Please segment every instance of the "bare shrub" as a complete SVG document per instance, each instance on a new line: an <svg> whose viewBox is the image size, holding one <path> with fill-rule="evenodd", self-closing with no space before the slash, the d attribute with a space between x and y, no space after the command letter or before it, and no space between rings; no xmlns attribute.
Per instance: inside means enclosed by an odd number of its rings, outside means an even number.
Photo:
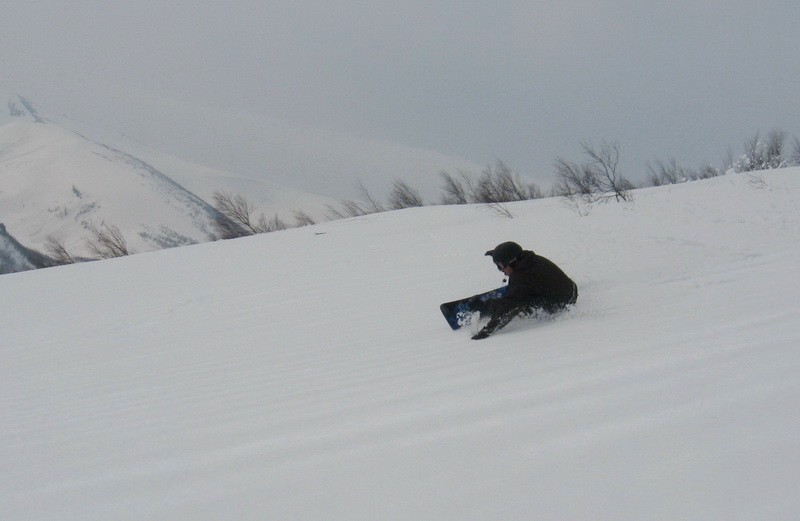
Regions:
<svg viewBox="0 0 800 521"><path fill-rule="evenodd" d="M265 216L262 213L256 223L252 216L254 208L244 196L231 194L223 191L215 191L212 197L217 214L212 218L212 225L221 239L229 239L269 232Z"/></svg>
<svg viewBox="0 0 800 521"><path fill-rule="evenodd" d="M555 161L555 168L558 179L556 190L556 195L572 198L580 197L588 201L606 201L612 199L619 201L629 201L633 199L630 191L634 188L633 184L619 173L619 163L620 149L617 143L603 141L598 149L586 142L582 142L581 147L586 160L581 165L559 158Z"/></svg>
<svg viewBox="0 0 800 521"><path fill-rule="evenodd" d="M297 209L294 213L295 222L295 226L299 227L317 224L316 223L315 219L305 212Z"/></svg>
<svg viewBox="0 0 800 521"><path fill-rule="evenodd" d="M561 158L557 158L554 164L558 179L555 189L558 196L572 197L579 196L591 196L596 190L596 184L590 168Z"/></svg>
<svg viewBox="0 0 800 521"><path fill-rule="evenodd" d="M125 240L121 232L116 226L103 224L100 228L93 225L88 227L90 235L86 240L87 247L96 256L103 259L107 259L125 256L130 254Z"/></svg>
<svg viewBox="0 0 800 521"><path fill-rule="evenodd" d="M493 211L506 218L513 218L514 216L505 203L535 199L544 197L543 193L539 187L533 183L526 184L503 161L498 161L494 167L489 166L481 173L476 182L467 172L459 171L458 179L444 171L440 172L443 182L441 203L445 205L475 203L482 204Z"/></svg>
<svg viewBox="0 0 800 521"><path fill-rule="evenodd" d="M783 130L775 129L768 134L765 146L765 163L768 169L774 169L786 167L786 161L784 158L784 146L786 139L786 134Z"/></svg>
<svg viewBox="0 0 800 521"><path fill-rule="evenodd" d="M326 205L328 217L334 220L339 219L343 219L351 217L356 217L366 215L371 212L366 211L358 202L350 200L344 200L339 203L340 207L338 208L330 205Z"/></svg>
<svg viewBox="0 0 800 521"><path fill-rule="evenodd" d="M695 173L678 165L676 159L670 159L670 161L665 163L660 160L656 160L654 164L648 162L647 166L649 173L649 181L652 186L658 186L681 183L692 179L696 177Z"/></svg>
<svg viewBox="0 0 800 521"><path fill-rule="evenodd" d="M487 204L520 201L541 198L543 194L536 184L524 184L517 174L513 173L510 168L501 161L497 161L494 169L489 165L482 173L471 192L474 202Z"/></svg>
<svg viewBox="0 0 800 521"><path fill-rule="evenodd" d="M221 212L219 212L212 217L212 227L215 233L210 235L212 235L212 240L222 239L223 240L232 239L252 235L247 230Z"/></svg>
<svg viewBox="0 0 800 521"><path fill-rule="evenodd" d="M389 199L389 209L396 210L415 207L420 207L424 205L422 198L418 190L414 189L404 182L399 180L394 180L393 187Z"/></svg>
<svg viewBox="0 0 800 521"><path fill-rule="evenodd" d="M51 235L46 239L45 246L48 255L54 260L57 265L64 265L77 263L75 259L67 250L63 241Z"/></svg>
<svg viewBox="0 0 800 521"><path fill-rule="evenodd" d="M469 203L468 195L473 189L472 181L468 174L459 170L459 179L455 178L446 171L439 172L443 182L442 189L444 193L441 199L441 204L446 205L457 205Z"/></svg>
<svg viewBox="0 0 800 521"><path fill-rule="evenodd" d="M707 165L700 168L697 173L697 179L708 179L722 175L724 172L718 168L711 165Z"/></svg>
<svg viewBox="0 0 800 521"><path fill-rule="evenodd" d="M745 142L744 147L744 153L734 165L735 172L747 172L760 169L759 166L762 162L761 151L762 146L760 140L760 134L757 132L751 139Z"/></svg>
<svg viewBox="0 0 800 521"><path fill-rule="evenodd" d="M788 161L784 159L784 145L786 138L785 132L781 130L772 130L768 135L766 141L762 141L758 132L744 144L744 153L739 159L731 164L735 172L748 172L758 170L764 170L780 168L787 166Z"/></svg>
<svg viewBox="0 0 800 521"><path fill-rule="evenodd" d="M386 211L385 207L376 199L372 195L361 180L358 184L362 199L365 205L365 211L368 213L378 213Z"/></svg>
<svg viewBox="0 0 800 521"><path fill-rule="evenodd" d="M345 200L340 202L340 209L327 204L328 215L333 219L342 219L352 217L357 217L374 213L378 213L386 211L384 206L372 196L361 180L358 184L361 193L362 201Z"/></svg>
<svg viewBox="0 0 800 521"><path fill-rule="evenodd" d="M712 165L707 165L695 170L678 165L674 158L667 163L656 161L655 164L648 163L647 166L650 174L648 179L651 186L659 186L712 178L722 175L723 171Z"/></svg>
<svg viewBox="0 0 800 521"><path fill-rule="evenodd" d="M264 230L263 232L257 232L260 233L267 233L289 229L290 227L288 223L281 219L277 213L271 218L267 222L262 215L259 222L259 229Z"/></svg>

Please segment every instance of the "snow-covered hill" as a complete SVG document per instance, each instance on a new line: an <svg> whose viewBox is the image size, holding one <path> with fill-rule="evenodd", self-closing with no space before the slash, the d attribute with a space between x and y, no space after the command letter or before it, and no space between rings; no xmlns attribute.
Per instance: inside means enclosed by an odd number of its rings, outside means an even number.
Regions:
<svg viewBox="0 0 800 521"><path fill-rule="evenodd" d="M634 204L600 204L577 213L555 198L508 205L515 218L509 220L478 206L427 207L112 260L0 276L0 356L0 511L7 520L274 519L379 520L661 520L666 519L795 520L800 512L800 448L800 303L800 203L800 169L788 169L636 191ZM470 341L470 330L452 332L438 312L439 302L498 286L501 277L482 252L504 240L515 240L557 262L580 286L579 304L565 314L545 321L517 321L486 341Z"/></svg>
<svg viewBox="0 0 800 521"><path fill-rule="evenodd" d="M137 146L136 154L88 139L80 134L44 118L27 99L17 96L8 102L0 127L0 221L6 225L9 233L25 246L42 251L51 237L61 242L76 256L87 255L86 240L89 227L115 226L120 230L131 251L140 252L208 241L211 233L210 221L215 211L209 203L215 190L245 195L255 208L269 217L277 213L285 220L293 222L293 210L303 211L318 219L324 215L324 208L334 200L263 181L258 181L197 165Z"/></svg>
<svg viewBox="0 0 800 521"><path fill-rule="evenodd" d="M133 251L144 251L199 242L208 239L213 208L144 161L119 150L92 142L62 127L48 123L19 121L0 126L0 178L2 185L0 196L0 214L8 228L22 243L24 238L28 246L40 248L51 235L64 241L69 249L78 249L88 226L112 225L120 228Z"/></svg>

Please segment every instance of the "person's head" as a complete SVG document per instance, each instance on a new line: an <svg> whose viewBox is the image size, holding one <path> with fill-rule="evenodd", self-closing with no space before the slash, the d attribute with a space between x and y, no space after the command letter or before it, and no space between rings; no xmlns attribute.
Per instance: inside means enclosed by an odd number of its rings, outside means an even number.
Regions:
<svg viewBox="0 0 800 521"><path fill-rule="evenodd" d="M505 242L500 244L492 250L486 252L485 256L491 256L493 261L499 270L508 275L513 269L515 263L523 250L521 246L514 242Z"/></svg>

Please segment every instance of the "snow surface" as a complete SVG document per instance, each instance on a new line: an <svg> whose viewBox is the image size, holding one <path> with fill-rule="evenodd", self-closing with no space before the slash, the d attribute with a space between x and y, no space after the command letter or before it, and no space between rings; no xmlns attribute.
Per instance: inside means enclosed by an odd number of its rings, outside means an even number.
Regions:
<svg viewBox="0 0 800 521"><path fill-rule="evenodd" d="M231 241L202 244L117 259L0 276L0 325L3 361L0 376L0 507L4 520L280 519L369 520L795 520L800 518L800 324L800 261L800 168L635 191L635 202L572 209L556 198L512 204L513 220L479 206L429 207L375 215ZM546 321L517 321L486 341L470 341L471 328L453 333L438 312L438 303L498 286L501 278L482 252L504 240L514 240L557 262L578 284L581 298L569 312Z"/></svg>

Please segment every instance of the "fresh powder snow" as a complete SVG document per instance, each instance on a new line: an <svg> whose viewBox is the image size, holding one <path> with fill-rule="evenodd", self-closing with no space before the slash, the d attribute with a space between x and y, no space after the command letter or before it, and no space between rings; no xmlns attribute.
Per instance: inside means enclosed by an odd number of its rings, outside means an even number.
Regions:
<svg viewBox="0 0 800 521"><path fill-rule="evenodd" d="M800 169L783 169L635 191L633 202L573 206L558 198L508 204L513 220L480 205L415 208L256 236L0 277L0 511L4 520L482 520L797 520L800 516L800 276ZM544 320L518 320L487 340L471 341L476 325L453 333L439 312L439 303L498 287L502 278L483 252L508 239L556 261L579 285L579 303L567 312Z"/></svg>

